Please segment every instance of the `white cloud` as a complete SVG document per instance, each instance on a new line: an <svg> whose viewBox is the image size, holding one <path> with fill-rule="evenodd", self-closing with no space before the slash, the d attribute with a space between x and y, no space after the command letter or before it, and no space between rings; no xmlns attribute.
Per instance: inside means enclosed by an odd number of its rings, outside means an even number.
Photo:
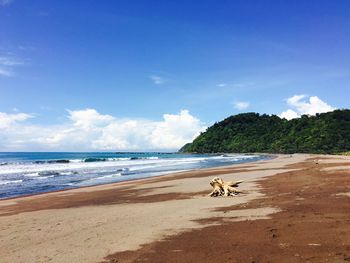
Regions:
<svg viewBox="0 0 350 263"><path fill-rule="evenodd" d="M239 110L244 110L248 108L250 104L248 103L250 102L238 101L233 103L235 108Z"/></svg>
<svg viewBox="0 0 350 263"><path fill-rule="evenodd" d="M165 83L165 79L163 77L156 75L150 75L149 77L153 82L154 84L159 85L163 84Z"/></svg>
<svg viewBox="0 0 350 263"><path fill-rule="evenodd" d="M299 117L298 113L290 109L289 109L285 111L280 114L280 117L283 118L287 119L288 120L292 119L297 118Z"/></svg>
<svg viewBox="0 0 350 263"><path fill-rule="evenodd" d="M0 130L3 129L7 129L17 123L20 122L24 121L28 119L33 118L33 115L28 114L24 113L19 113L11 114L0 112Z"/></svg>
<svg viewBox="0 0 350 263"><path fill-rule="evenodd" d="M191 141L199 134L199 132L204 130L206 128L201 126L200 120L191 115L188 110L183 110L178 114L163 114L163 121L157 123L155 128L151 134L151 140L152 144L162 148L170 147L171 148L178 148Z"/></svg>
<svg viewBox="0 0 350 263"><path fill-rule="evenodd" d="M216 85L219 87L223 87L227 86L227 83L220 83Z"/></svg>
<svg viewBox="0 0 350 263"><path fill-rule="evenodd" d="M301 114L305 114L314 115L317 113L320 113L332 111L336 109L331 106L317 97L318 96L313 96L309 97L309 102L301 100L307 96L303 95L295 95L287 100L287 103L291 106L295 107Z"/></svg>
<svg viewBox="0 0 350 263"><path fill-rule="evenodd" d="M0 116L0 121L2 122L1 116L4 116L12 121L7 121L0 133L0 145L3 150L70 150L74 151L85 150L176 150L186 143L191 141L202 131L206 128L199 119L191 115L186 109L177 114L164 114L162 120L158 121L143 119L121 119L108 115L99 114L95 109L86 109L82 110L68 111L68 122L56 125L29 125L21 122L33 116L24 113L8 114L3 112Z"/></svg>
<svg viewBox="0 0 350 263"><path fill-rule="evenodd" d="M299 117L304 114L310 115L314 115L317 113L322 113L331 111L335 110L335 108L326 103L316 96L312 96L308 97L308 96L303 94L301 95L295 95L287 99L287 104L295 109L295 111L291 109L289 109L285 111L280 114L280 117L288 119L291 119Z"/></svg>
<svg viewBox="0 0 350 263"><path fill-rule="evenodd" d="M114 117L113 117L109 115L102 115L98 113L95 109L91 109L87 108L89 109L72 111L68 110L69 114L69 118L73 123L74 126L84 129L89 129L95 127L95 126L100 127L106 125L110 122L114 120Z"/></svg>

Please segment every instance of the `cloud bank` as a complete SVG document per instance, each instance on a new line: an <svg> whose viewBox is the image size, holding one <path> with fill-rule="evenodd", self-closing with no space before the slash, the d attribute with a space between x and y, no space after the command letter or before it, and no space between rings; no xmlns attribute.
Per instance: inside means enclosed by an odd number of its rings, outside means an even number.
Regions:
<svg viewBox="0 0 350 263"><path fill-rule="evenodd" d="M191 141L202 131L206 128L200 120L190 114L188 110L182 110L177 114L164 114L162 120L158 121L143 119L122 119L109 115L101 114L94 109L85 109L81 110L69 110L66 123L55 125L31 125L26 122L35 116L25 113L0 113L0 146L3 151L10 151L31 150L36 151L40 150L71 151L122 150L176 150L186 143Z"/></svg>
<svg viewBox="0 0 350 263"><path fill-rule="evenodd" d="M111 115L99 113L96 109L89 108L78 110L67 110L67 115L64 122L52 125L31 124L30 120L37 117L33 114L20 112L16 109L11 113L0 112L0 147L2 151L95 151L104 150L108 151L129 150L141 151L154 150L176 150L193 139L207 127L187 110L182 110L176 114L164 114L162 119L157 121L148 119L120 118ZM295 95L287 99L287 103L291 108L281 113L280 117L288 119L297 118L304 114L313 115L334 110L334 108L316 96ZM238 101L234 103L235 108L242 110L249 108L249 102Z"/></svg>
<svg viewBox="0 0 350 263"><path fill-rule="evenodd" d="M317 113L322 113L331 111L335 110L335 108L326 103L316 96L312 96L308 97L307 95L295 95L287 99L287 104L293 108L294 109L289 109L281 113L280 116L281 118L285 118L289 120L295 118L297 118L304 114L309 115L314 115Z"/></svg>

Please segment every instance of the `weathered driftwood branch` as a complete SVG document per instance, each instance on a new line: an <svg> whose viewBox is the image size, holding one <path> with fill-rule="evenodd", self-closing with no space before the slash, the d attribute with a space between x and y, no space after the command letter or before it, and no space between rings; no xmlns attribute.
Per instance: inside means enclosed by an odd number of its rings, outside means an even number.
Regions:
<svg viewBox="0 0 350 263"><path fill-rule="evenodd" d="M221 196L232 196L238 194L243 192L239 190L235 187L238 187L240 183L244 182L242 181L236 181L224 182L221 178L217 177L216 177L211 180L210 184L213 188L212 192L208 195L212 197Z"/></svg>

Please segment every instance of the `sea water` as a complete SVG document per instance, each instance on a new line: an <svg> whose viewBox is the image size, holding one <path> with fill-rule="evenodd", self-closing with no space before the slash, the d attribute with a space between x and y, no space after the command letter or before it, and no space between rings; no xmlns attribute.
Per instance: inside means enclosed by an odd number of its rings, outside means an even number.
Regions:
<svg viewBox="0 0 350 263"><path fill-rule="evenodd" d="M256 155L232 154L188 154L153 152L87 152L81 153L65 152L58 152L8 153L4 152L0 154L0 199L59 190L117 182L161 175L176 172L205 168L216 167L265 159L269 158L268 156Z"/></svg>

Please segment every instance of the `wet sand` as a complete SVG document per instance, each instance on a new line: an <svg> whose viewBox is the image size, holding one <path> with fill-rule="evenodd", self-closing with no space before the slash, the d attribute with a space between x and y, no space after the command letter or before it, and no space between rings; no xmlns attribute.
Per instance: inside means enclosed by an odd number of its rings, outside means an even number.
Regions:
<svg viewBox="0 0 350 263"><path fill-rule="evenodd" d="M223 168L200 170L129 182L84 188L0 201L0 262L201 262L350 262L350 157L306 155L282 155L272 160L239 165ZM245 193L238 196L226 198L211 198L206 195L210 192L209 180L218 175L225 180L246 180L240 187Z"/></svg>

